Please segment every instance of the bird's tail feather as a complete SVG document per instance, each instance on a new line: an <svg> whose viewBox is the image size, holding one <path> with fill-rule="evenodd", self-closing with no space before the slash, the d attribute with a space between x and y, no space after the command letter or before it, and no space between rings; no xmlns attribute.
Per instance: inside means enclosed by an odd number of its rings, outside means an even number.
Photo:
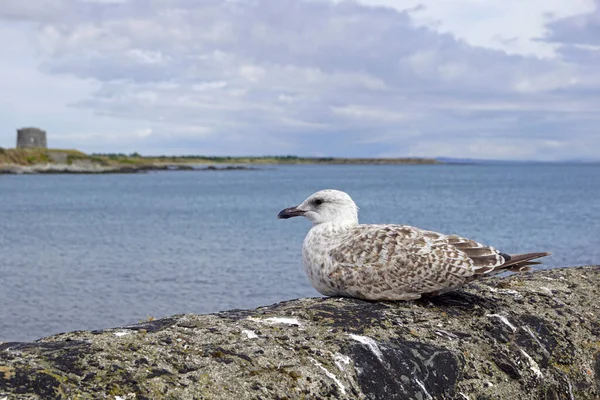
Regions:
<svg viewBox="0 0 600 400"><path fill-rule="evenodd" d="M525 272L531 270L531 265L537 265L542 263L538 261L531 261L533 260L550 255L552 253L546 252L537 252L535 253L529 253L513 255L507 255L505 263L501 265L494 268L494 271L502 272L506 271L515 272Z"/></svg>
<svg viewBox="0 0 600 400"><path fill-rule="evenodd" d="M550 253L544 252L537 252L535 253L530 253L513 255L501 254L505 261L504 263L500 265L481 268L477 269L474 279L478 279L477 277L497 275L506 272L513 272L517 273L522 272L526 272L531 270L531 265L541 264L541 262L531 260L533 260L550 255Z"/></svg>
<svg viewBox="0 0 600 400"><path fill-rule="evenodd" d="M531 260L537 259L543 257L548 256L552 253L546 252L538 252L534 253L529 253L513 255L510 255L508 259L501 267L506 267L520 264L525 263Z"/></svg>

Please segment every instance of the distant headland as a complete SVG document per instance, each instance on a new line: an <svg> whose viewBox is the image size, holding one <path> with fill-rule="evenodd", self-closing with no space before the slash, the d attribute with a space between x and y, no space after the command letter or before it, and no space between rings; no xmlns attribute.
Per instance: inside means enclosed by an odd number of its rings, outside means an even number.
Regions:
<svg viewBox="0 0 600 400"><path fill-rule="evenodd" d="M95 153L89 154L76 150L52 149L48 147L47 132L37 127L24 127L17 130L16 149L5 149L0 147L0 174L81 173L87 174L96 173L136 173L161 170L170 171L174 170L197 171L232 170L244 170L257 169L246 165L251 164L260 164L265 165L276 164L441 164L437 159L417 158L352 158L277 156L247 157L219 157L196 155L174 156L143 156L135 152L130 154L118 153ZM226 166L218 166L214 164L226 164Z"/></svg>
<svg viewBox="0 0 600 400"><path fill-rule="evenodd" d="M176 156L143 156L137 153L127 154L119 153L87 154L77 150L73 150L38 148L20 148L8 149L0 148L0 174L78 173L137 173L162 170L167 171L179 170L192 171L242 170L257 169L253 165L332 164L342 165L355 164L388 164L392 165L407 164L442 164L435 159L417 158L341 158L325 157L321 158L288 156L240 157L216 157L196 155Z"/></svg>
<svg viewBox="0 0 600 400"><path fill-rule="evenodd" d="M81 173L87 174L106 173L137 173L162 170L167 171L179 170L192 171L237 170L252 170L257 168L249 165L400 165L424 165L497 164L528 164L549 163L548 161L517 161L444 157L431 158L421 157L380 158L306 157L292 155L278 156L226 156L180 155L145 156L136 152L128 154L122 153L95 153L87 154L78 150L48 148L48 132L36 127L17 128L16 148L0 148L0 174ZM569 160L549 162L553 163L586 164L600 164L600 160Z"/></svg>
<svg viewBox="0 0 600 400"><path fill-rule="evenodd" d="M260 164L264 165L273 164L440 164L438 160L423 158L351 158L279 156L245 157L217 157L197 155L173 156L143 156L135 152L130 154L118 153L99 153L87 154L77 150L48 149L47 132L37 127L24 127L17 130L16 149L5 149L0 147L0 174L65 173L135 173L160 170L212 171L217 170L241 170L256 169L244 166L248 164ZM224 168L213 164L228 164Z"/></svg>

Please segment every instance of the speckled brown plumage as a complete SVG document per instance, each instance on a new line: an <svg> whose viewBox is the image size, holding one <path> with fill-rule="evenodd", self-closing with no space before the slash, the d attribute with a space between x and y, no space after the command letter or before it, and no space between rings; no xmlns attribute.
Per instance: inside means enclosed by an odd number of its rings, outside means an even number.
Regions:
<svg viewBox="0 0 600 400"><path fill-rule="evenodd" d="M438 294L456 288L481 277L507 271L517 272L526 269L532 259L543 257L549 253L533 253L511 256L489 246L455 235L448 235L403 225L358 225L357 207L347 194L332 189L313 194L299 206L282 211L280 217L303 215L313 221L314 225L304 240L303 249L303 263L310 281L317 290L326 295L339 295L374 300L398 300L415 299L425 294Z"/></svg>

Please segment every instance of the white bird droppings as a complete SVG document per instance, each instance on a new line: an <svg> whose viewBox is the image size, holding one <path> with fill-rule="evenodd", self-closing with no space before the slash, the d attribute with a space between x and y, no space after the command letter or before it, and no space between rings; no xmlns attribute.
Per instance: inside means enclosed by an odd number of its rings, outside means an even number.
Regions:
<svg viewBox="0 0 600 400"><path fill-rule="evenodd" d="M377 343L374 339L368 337L352 334L348 335L354 340L359 342L367 346L376 356L379 360L379 361L383 361L383 355Z"/></svg>
<svg viewBox="0 0 600 400"><path fill-rule="evenodd" d="M487 288L492 292L495 293L511 295L515 296L516 299L519 299L523 297L523 295L517 291L512 289L499 289L491 287Z"/></svg>
<svg viewBox="0 0 600 400"><path fill-rule="evenodd" d="M121 331L117 332L114 332L114 335L118 337L120 337L125 336L131 334L131 331Z"/></svg>
<svg viewBox="0 0 600 400"><path fill-rule="evenodd" d="M529 326L523 326L522 329L526 331L538 345L549 358L551 356L547 349L546 348L537 337Z"/></svg>
<svg viewBox="0 0 600 400"><path fill-rule="evenodd" d="M438 330L434 332L437 335L443 338L450 339L458 339L458 336L450 332L443 330Z"/></svg>
<svg viewBox="0 0 600 400"><path fill-rule="evenodd" d="M531 369L538 378L543 378L543 375L536 361L528 354L523 350L521 348L520 351L527 360L530 365Z"/></svg>
<svg viewBox="0 0 600 400"><path fill-rule="evenodd" d="M414 378L415 381L424 393L425 394L427 399L429 400L433 400L433 398L427 390L423 382L417 378Z"/></svg>
<svg viewBox="0 0 600 400"><path fill-rule="evenodd" d="M275 324L300 325L300 322L296 318L276 317L270 317L272 318L268 318L264 321Z"/></svg>
<svg viewBox="0 0 600 400"><path fill-rule="evenodd" d="M342 394L346 394L346 391L344 386L338 378L332 373L324 367L321 363L316 360L312 358L310 358L311 362L312 362L324 372L326 376L333 380L339 388Z"/></svg>
<svg viewBox="0 0 600 400"><path fill-rule="evenodd" d="M299 320L295 318L283 317L271 317L263 319L262 318L258 318L250 317L249 320L262 323L273 324L278 324L295 325L300 326L301 324Z"/></svg>
<svg viewBox="0 0 600 400"><path fill-rule="evenodd" d="M336 353L334 356L334 361L337 367L342 371L344 371L346 366L350 364L351 360L348 356L340 354L341 353Z"/></svg>
<svg viewBox="0 0 600 400"><path fill-rule="evenodd" d="M134 393L130 393L124 396L115 396L115 400L125 400L134 399L136 398L136 394Z"/></svg>
<svg viewBox="0 0 600 400"><path fill-rule="evenodd" d="M243 330L242 333L244 333L247 337L249 339L254 339L259 337L254 331L248 330Z"/></svg>
<svg viewBox="0 0 600 400"><path fill-rule="evenodd" d="M501 315L497 314L488 314L485 316L489 317L493 317L497 318L511 329L514 334L517 330L517 328L508 320L506 316Z"/></svg>
<svg viewBox="0 0 600 400"><path fill-rule="evenodd" d="M550 296L554 295L552 289L549 288L544 286L540 286L539 289L539 293L543 295Z"/></svg>

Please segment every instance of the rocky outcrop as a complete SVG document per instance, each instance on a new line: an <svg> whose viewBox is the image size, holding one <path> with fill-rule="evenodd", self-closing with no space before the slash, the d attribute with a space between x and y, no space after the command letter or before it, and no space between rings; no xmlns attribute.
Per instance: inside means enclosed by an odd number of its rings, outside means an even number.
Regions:
<svg viewBox="0 0 600 400"><path fill-rule="evenodd" d="M0 343L0 398L209 399L599 399L600 392L600 266L538 271L505 278L493 278L441 296L417 301L372 303L353 299L333 298L298 299L252 310L237 310L207 315L182 315L113 329L64 333L29 343Z"/></svg>

